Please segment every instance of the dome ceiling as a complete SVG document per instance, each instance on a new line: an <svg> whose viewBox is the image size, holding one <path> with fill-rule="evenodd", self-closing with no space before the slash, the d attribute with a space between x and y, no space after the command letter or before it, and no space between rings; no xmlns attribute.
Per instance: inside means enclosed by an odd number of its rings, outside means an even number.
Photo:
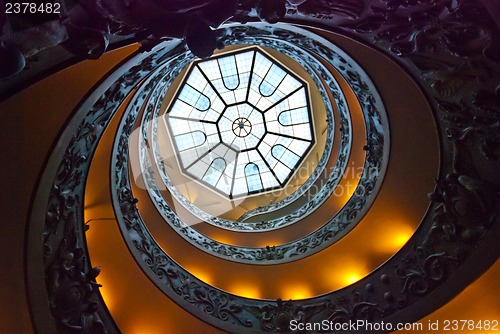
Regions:
<svg viewBox="0 0 500 334"><path fill-rule="evenodd" d="M306 83L274 60L262 50L255 48L217 56L212 59L195 62L180 85L178 93L167 111L165 118L176 149L176 155L183 171L200 182L230 198L250 195L284 187L300 163L305 157L314 143L314 131Z"/></svg>
<svg viewBox="0 0 500 334"><path fill-rule="evenodd" d="M173 301L189 313L222 330L236 333L287 332L292 320L302 324L329 319L334 325L362 319L393 324L403 321L415 321L430 311L418 305L440 306L479 275L475 265L485 268L498 256L498 130L498 28L478 1L439 1L428 3L409 1L351 1L342 3L308 0L304 1L241 2L221 0L228 6L212 15L221 2L207 0L191 5L176 4L176 8L150 3L167 23L162 28L137 20L129 9L112 2L95 10L99 23L83 28L79 16L67 24L66 48L76 54L96 59L107 47L110 35L127 43L142 42L141 49L109 72L80 102L51 153L34 198L28 230L27 260L28 284L32 301L37 331L44 332L74 328L119 331L98 290L99 270L90 265L84 221L91 218L85 203L98 186L106 185L106 211L113 216L133 259L161 296ZM369 241L405 226L404 219L412 220L399 243L392 233L383 244L397 243L397 249L364 253L364 269L339 284L340 269L356 261L344 260L358 248L369 249ZM189 192L189 188L173 181L172 169L160 146L172 142L177 165L184 174L217 196ZM263 295L247 293L225 284L253 276L268 284ZM234 220L196 204L218 207L223 196L239 213ZM247 208L243 197L255 198L276 189L294 190ZM310 77L310 82L283 64L279 54L292 58ZM333 42L333 34L326 29L357 39L345 50ZM378 66L363 56L366 48L373 51L382 68L398 69L372 77ZM328 281L321 289L301 289L320 271ZM315 152L314 165L303 178L294 182L298 168ZM222 281L207 276L195 266L206 267L228 270ZM105 149L107 166L94 165L93 155ZM279 289L291 278L299 282L287 291ZM313 101L323 104L326 114L317 115ZM14 43L5 52L17 47L28 57L31 53ZM214 49L234 48L209 58ZM34 277L46 277L46 285L41 287ZM75 36L84 36L85 43L75 44ZM325 142L317 152L319 138ZM93 174L107 182L94 181ZM169 96L172 85L177 91Z"/></svg>

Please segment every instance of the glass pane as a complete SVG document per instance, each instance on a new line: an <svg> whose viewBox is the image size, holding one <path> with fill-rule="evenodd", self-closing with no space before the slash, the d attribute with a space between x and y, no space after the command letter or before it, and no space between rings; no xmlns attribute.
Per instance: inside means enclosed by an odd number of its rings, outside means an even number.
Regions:
<svg viewBox="0 0 500 334"><path fill-rule="evenodd" d="M282 145L278 144L273 147L271 152L274 157L290 169L293 169L299 161L300 157Z"/></svg>
<svg viewBox="0 0 500 334"><path fill-rule="evenodd" d="M235 56L230 56L228 57L218 58L218 63L224 84L227 89L232 90L236 89L239 84L238 69L236 63Z"/></svg>
<svg viewBox="0 0 500 334"><path fill-rule="evenodd" d="M204 133L200 131L193 131L195 132L190 132L176 136L175 135L175 140L177 144L179 151L183 151L189 149L202 145L206 140L206 137Z"/></svg>
<svg viewBox="0 0 500 334"><path fill-rule="evenodd" d="M203 180L213 186L215 186L219 180L223 173L226 166L226 163L224 159L220 158L215 158L217 159L214 159L203 177Z"/></svg>
<svg viewBox="0 0 500 334"><path fill-rule="evenodd" d="M263 188L261 179L258 166L257 165L253 163L249 163L245 168L245 174L248 190L249 193L261 190Z"/></svg>
<svg viewBox="0 0 500 334"><path fill-rule="evenodd" d="M180 94L178 98L193 107L201 111L207 111L210 107L210 101L207 96L204 95L200 92L189 85L185 85Z"/></svg>
<svg viewBox="0 0 500 334"><path fill-rule="evenodd" d="M300 108L288 110L281 112L278 117L278 121L283 125L285 126L289 126L297 124L309 123L309 118L308 111L306 107L302 107L304 108Z"/></svg>
<svg viewBox="0 0 500 334"><path fill-rule="evenodd" d="M284 70L277 66L278 65L273 64L267 73L264 79L261 83L259 87L260 92L263 96L267 97L272 95L283 80L287 74Z"/></svg>

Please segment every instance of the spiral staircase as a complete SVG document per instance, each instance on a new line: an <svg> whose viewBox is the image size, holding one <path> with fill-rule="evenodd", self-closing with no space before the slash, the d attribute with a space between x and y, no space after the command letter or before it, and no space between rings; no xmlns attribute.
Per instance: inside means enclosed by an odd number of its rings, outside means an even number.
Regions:
<svg viewBox="0 0 500 334"><path fill-rule="evenodd" d="M488 1L445 0L425 1L242 1L207 1L129 3L110 1L82 4L64 1L60 16L6 15L1 57L5 66L0 83L5 174L2 178L6 216L1 253L6 254L4 288L2 327L8 332L65 333L234 333L299 332L289 324L368 322L389 324L381 332L396 330L397 324L452 319L469 303L472 309L464 315L480 320L497 320L500 313L495 283L498 278L500 177L500 47L498 6Z"/></svg>

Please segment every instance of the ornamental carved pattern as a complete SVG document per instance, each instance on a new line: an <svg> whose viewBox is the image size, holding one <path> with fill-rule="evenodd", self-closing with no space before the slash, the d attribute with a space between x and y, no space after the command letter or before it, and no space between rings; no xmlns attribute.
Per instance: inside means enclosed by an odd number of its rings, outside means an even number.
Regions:
<svg viewBox="0 0 500 334"><path fill-rule="evenodd" d="M305 52L301 53L296 49L296 54L289 50L289 46L274 40L265 40L260 42L262 46L267 46L282 50L282 52L292 57L307 69L316 83L325 103L327 114L328 130L324 152L317 166L311 175L303 185L289 196L277 202L248 211L235 222L210 215L198 208L182 195L172 183L165 170L165 166L161 162L162 158L156 140L151 141L155 160L164 183L177 200L192 213L203 221L219 227L240 231L258 231L279 228L292 223L307 212L311 212L315 205L308 205L307 211L299 209L294 213L277 219L248 224L241 224L240 221L258 214L266 213L277 210L297 200L302 196L309 196L308 191L321 175L326 173L325 168L332 151L334 133L333 124L333 110L325 90L316 72L329 83L328 86L338 107L341 119L341 123L345 125L346 130L342 134L340 141L341 148L332 174L328 175L325 179L335 179L336 182L329 182L328 186L333 189L340 180L338 176L342 174L345 167L346 159L350 150L350 126L348 119L347 104L334 79L319 65L317 61ZM157 138L158 120L161 106L159 102L150 99L148 104L157 104L153 114L151 122L153 138ZM144 115L140 127L145 128L145 120L151 119L150 115ZM142 136L146 144L148 140L148 133L144 130ZM233 43L250 43L244 40L238 41L231 39ZM315 203L322 203L317 201L311 200ZM164 96L164 91L159 97ZM229 38L225 33L225 39ZM164 90L169 89L165 86Z"/></svg>
<svg viewBox="0 0 500 334"><path fill-rule="evenodd" d="M267 264L295 260L312 254L328 246L344 234L359 221L369 205L371 195L375 194L376 184L381 182L384 158L381 153L385 150L383 137L388 134L383 133L382 118L383 108L374 96L375 92L373 85L359 74L353 63L344 70L348 81L361 103L365 116L365 121L369 138L377 138L377 144L369 143L375 149L367 149L367 163L355 194L344 207L321 228L309 235L290 243L259 248L249 248L221 243L203 235L181 220L165 200L156 184L147 152L147 139L142 131L143 145L140 145L140 155L142 170L146 187L154 204L165 220L185 239L200 249L210 254L233 261L255 264ZM128 137L135 126L135 121L139 114L139 106L146 104L146 112L143 121L148 120L155 101L155 96L164 96L156 90L151 90L164 73L178 73L186 63L175 61L175 65L166 62L166 70L162 69L150 77L145 89L139 89L125 114L126 126L122 126L118 132L119 138L112 155L117 161L128 160L129 153L124 146L128 145ZM324 202L331 194L338 181L337 170L333 170L332 175L317 195L304 206L280 219L268 223L274 223L279 227L292 223L300 217L309 213ZM265 36L269 39L286 37L293 45L301 39L301 33L263 27L252 29L246 27L242 29L234 28L234 34L248 36L243 39L235 38L235 43L247 42L260 43L254 36ZM128 163L119 163L111 183L131 188L129 177ZM332 49L324 56L331 62L348 55L340 55ZM311 51L319 53L318 49L325 48L321 43L310 42ZM168 79L162 80L161 86L172 81L175 76L171 75ZM331 78L329 82L334 89L338 89ZM150 103L145 102L150 95L154 95ZM338 159L337 163L343 164L347 159ZM342 64L350 64L345 58ZM115 186L115 191L119 191L119 186ZM145 224L139 216L140 224ZM323 70L320 65L317 70ZM348 133L347 127L343 132ZM119 210L116 216L120 217ZM380 155L375 157L375 152Z"/></svg>
<svg viewBox="0 0 500 334"><path fill-rule="evenodd" d="M396 319L400 311L411 311L415 301L427 298L431 292L438 293L454 274L486 239L498 222L500 182L498 178L499 106L499 30L480 2L471 0L395 1L290 1L286 3L286 20L327 27L354 37L387 53L409 71L420 84L433 106L442 147L442 164L435 191L430 195L430 210L408 244L386 264L354 285L329 294L301 301L271 301L251 300L228 294L207 285L180 268L155 245L148 242L146 232L134 221L135 201L127 187L121 187L121 209L128 229L135 232L135 252L142 257L148 269L157 275L156 282L170 291L169 295L181 305L201 318L228 331L239 332L279 332L287 320L294 319L301 322L328 319L339 322L366 318L375 321L382 319ZM49 189L42 189L43 198L48 199L44 217L33 217L30 225L44 223L43 239L45 276L52 314L60 328L67 326L80 332L88 329L88 324L97 331L109 316L100 300L94 302L96 269L89 268L85 246L82 216L83 181L98 140L112 113L130 92L132 87L148 76L164 54L149 54L147 58L123 70L122 76L114 82L105 81L94 95L92 105L83 105L76 113L53 155L59 170L49 175L54 180ZM261 17L270 20L280 16L281 7L257 9ZM238 6L240 20L257 5L251 1ZM368 151L377 154L377 139L367 144ZM64 314L60 305L70 305L71 314ZM490 249L495 254L499 254L498 243ZM118 160L116 167L120 168L126 162ZM127 25L123 23L121 29L127 32Z"/></svg>

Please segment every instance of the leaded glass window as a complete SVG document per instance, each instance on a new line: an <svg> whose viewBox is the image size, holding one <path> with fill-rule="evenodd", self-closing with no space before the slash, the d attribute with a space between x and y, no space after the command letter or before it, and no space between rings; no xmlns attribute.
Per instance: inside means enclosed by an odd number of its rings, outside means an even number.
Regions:
<svg viewBox="0 0 500 334"><path fill-rule="evenodd" d="M215 158L212 162L206 171L205 175L203 177L203 181L204 181L213 186L215 186L219 181L226 167L226 163L224 159L220 158Z"/></svg>
<svg viewBox="0 0 500 334"><path fill-rule="evenodd" d="M206 140L206 134L201 131L193 131L176 136L175 138L179 151L183 151L189 149L202 145Z"/></svg>
<svg viewBox="0 0 500 334"><path fill-rule="evenodd" d="M253 47L216 56L209 59L195 61L181 84L179 91L171 103L166 113L166 121L176 150L179 163L183 172L214 190L230 198L268 191L285 186L295 170L314 144L314 136L307 84L296 75L259 48Z"/></svg>
<svg viewBox="0 0 500 334"><path fill-rule="evenodd" d="M263 188L262 181L260 177L260 174L258 166L254 163L250 163L245 166L245 175L248 191L250 193L262 190Z"/></svg>

